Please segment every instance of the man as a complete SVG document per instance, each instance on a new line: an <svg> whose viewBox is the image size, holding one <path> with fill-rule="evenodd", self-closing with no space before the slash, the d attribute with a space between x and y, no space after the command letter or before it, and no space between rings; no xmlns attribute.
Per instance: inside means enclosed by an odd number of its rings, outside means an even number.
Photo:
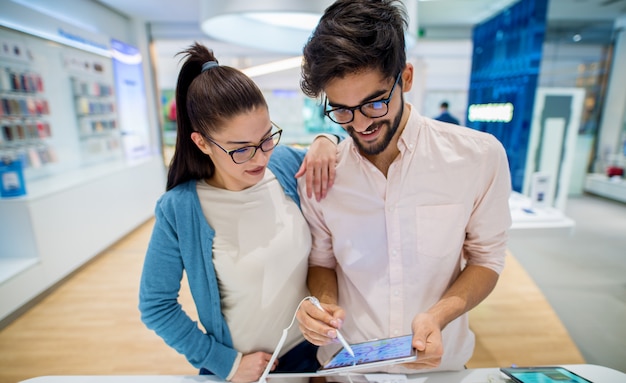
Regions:
<svg viewBox="0 0 626 383"><path fill-rule="evenodd" d="M319 298L324 311L305 301L297 314L301 330L308 341L321 346L318 359L323 360L339 347L335 337L337 328L350 343L413 333L413 345L418 351L418 361L400 367L398 372L413 372L417 369L455 370L463 368L473 352L474 337L469 329L467 313L492 291L504 266L507 232L511 222L509 208L510 178L506 156L501 144L492 135L422 117L402 96L412 88L413 66L406 63L404 33L407 22L401 3L393 0L339 0L328 8L305 48L301 87L308 96L317 97L323 94L327 117L341 125L350 136L339 145L334 187L324 200L302 199L302 208L311 228L313 240L309 263L308 284L311 294Z"/></svg>
<svg viewBox="0 0 626 383"><path fill-rule="evenodd" d="M459 120L450 114L448 109L449 105L447 101L443 101L440 105L440 114L436 117L434 117L435 120L451 123L458 125L459 125Z"/></svg>

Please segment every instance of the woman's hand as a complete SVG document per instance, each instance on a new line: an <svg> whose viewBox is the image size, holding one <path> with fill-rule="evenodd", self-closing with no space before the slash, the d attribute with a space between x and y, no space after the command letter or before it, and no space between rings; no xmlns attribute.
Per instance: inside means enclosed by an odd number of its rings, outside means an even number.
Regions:
<svg viewBox="0 0 626 383"><path fill-rule="evenodd" d="M303 174L306 176L306 194L309 199L314 193L317 201L326 197L327 191L333 185L335 177L335 168L337 156L337 144L327 137L323 136L318 136L313 142L307 152L299 170L296 174L296 178L300 178Z"/></svg>
<svg viewBox="0 0 626 383"><path fill-rule="evenodd" d="M234 383L244 383L255 382L260 378L271 358L272 354L261 352L256 352L254 353L244 355L241 360L236 372L233 376L231 380ZM275 360L274 364L270 370L274 370L277 366L278 360Z"/></svg>
<svg viewBox="0 0 626 383"><path fill-rule="evenodd" d="M320 346L338 342L337 337L337 330L341 328L345 314L342 308L336 305L330 304L323 304L324 311L319 309L308 300L300 306L296 314L297 319L299 323L299 327L306 340L315 345Z"/></svg>

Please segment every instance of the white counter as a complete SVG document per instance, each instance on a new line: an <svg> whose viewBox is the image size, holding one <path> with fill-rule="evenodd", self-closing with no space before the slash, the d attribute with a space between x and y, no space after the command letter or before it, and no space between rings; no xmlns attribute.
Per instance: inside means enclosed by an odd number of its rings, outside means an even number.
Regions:
<svg viewBox="0 0 626 383"><path fill-rule="evenodd" d="M134 376L48 376L33 378L21 382L24 383L188 383L211 382L223 382L217 378L209 376L168 376L164 375L142 376L136 375ZM499 383L510 382L500 373L498 368L482 368L480 369L471 369L455 372L443 372L419 374L406 376L406 383ZM626 383L626 374L603 366L584 364L577 365L562 365L567 369L595 383ZM268 379L268 382L288 382L288 379ZM381 380L373 380L379 382L388 381L389 375L381 375ZM399 381L404 380L404 376L398 376Z"/></svg>
<svg viewBox="0 0 626 383"><path fill-rule="evenodd" d="M585 191L607 198L626 203L626 178L616 177L610 178L603 174L588 174L585 183Z"/></svg>
<svg viewBox="0 0 626 383"><path fill-rule="evenodd" d="M30 183L27 196L10 199L0 199L0 320L7 318L42 293L152 217L156 201L165 190L165 167L159 155L142 161L116 163L87 167L61 176Z"/></svg>

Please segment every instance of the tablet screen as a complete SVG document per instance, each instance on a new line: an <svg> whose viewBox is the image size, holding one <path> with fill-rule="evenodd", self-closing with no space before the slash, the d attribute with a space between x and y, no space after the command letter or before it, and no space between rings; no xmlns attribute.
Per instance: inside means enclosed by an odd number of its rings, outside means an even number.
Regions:
<svg viewBox="0 0 626 383"><path fill-rule="evenodd" d="M516 368L502 368L501 371L506 375L512 378L517 382L526 383L593 383L588 380L583 378L564 368L560 367L520 367Z"/></svg>
<svg viewBox="0 0 626 383"><path fill-rule="evenodd" d="M324 364L320 370L320 372L339 369L354 369L405 362L417 359L415 350L411 345L412 335L408 335L399 337L389 338L359 343L351 345L355 354L354 358L343 348L331 358L331 360Z"/></svg>

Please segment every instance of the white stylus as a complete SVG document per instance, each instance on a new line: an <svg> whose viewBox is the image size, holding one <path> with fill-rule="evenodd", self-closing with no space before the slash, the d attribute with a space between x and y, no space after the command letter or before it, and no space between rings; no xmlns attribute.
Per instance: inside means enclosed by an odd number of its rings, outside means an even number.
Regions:
<svg viewBox="0 0 626 383"><path fill-rule="evenodd" d="M353 357L355 357L355 355L351 347L339 331L340 330L335 330L336 332L337 338L349 354ZM324 308L321 305L319 301L316 297L311 297L310 300L313 304L321 310L325 312Z"/></svg>

